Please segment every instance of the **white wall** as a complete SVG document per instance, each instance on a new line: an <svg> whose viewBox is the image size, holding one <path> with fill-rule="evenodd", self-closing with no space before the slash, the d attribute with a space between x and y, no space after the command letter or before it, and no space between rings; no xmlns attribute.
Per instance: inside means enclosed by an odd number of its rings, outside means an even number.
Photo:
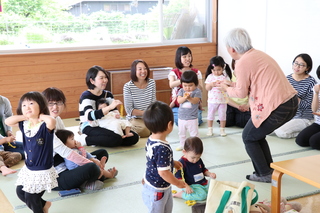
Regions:
<svg viewBox="0 0 320 213"><path fill-rule="evenodd" d="M228 31L236 27L245 28L250 35L252 42L254 48L264 51L275 59L283 70L286 75L292 73L292 62L295 56L301 53L307 53L313 58L313 67L311 74L319 82L315 72L320 63L320 0L220 0L218 3L218 52L230 65L231 58L227 52L224 42L224 38Z"/></svg>

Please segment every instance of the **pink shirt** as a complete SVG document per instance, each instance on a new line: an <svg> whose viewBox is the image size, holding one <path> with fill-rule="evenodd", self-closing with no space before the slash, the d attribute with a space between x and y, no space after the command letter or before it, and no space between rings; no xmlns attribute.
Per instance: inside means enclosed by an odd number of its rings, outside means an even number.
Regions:
<svg viewBox="0 0 320 213"><path fill-rule="evenodd" d="M217 87L212 87L212 89L208 91L208 98L207 102L209 103L218 104L226 104L228 101L228 97L227 93L223 91L223 92ZM228 77L224 75L216 76L212 74L211 74L209 75L208 75L205 81L206 85L208 83L219 81L229 80L230 81L229 77Z"/></svg>
<svg viewBox="0 0 320 213"><path fill-rule="evenodd" d="M263 121L267 119L271 112L275 110L278 106L292 98L297 92L291 85L275 60L265 53L261 51L252 48L240 57L236 64L235 73L237 80L235 87L229 87L227 91L230 97L234 97L245 98L248 94L252 121L255 127L258 128Z"/></svg>

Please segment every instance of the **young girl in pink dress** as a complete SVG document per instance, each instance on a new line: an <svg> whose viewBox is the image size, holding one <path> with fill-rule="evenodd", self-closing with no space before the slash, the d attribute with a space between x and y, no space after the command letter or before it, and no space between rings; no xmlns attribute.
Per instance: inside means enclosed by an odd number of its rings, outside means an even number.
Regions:
<svg viewBox="0 0 320 213"><path fill-rule="evenodd" d="M216 56L210 59L210 63L207 69L206 74L205 87L208 92L208 111L207 116L208 130L207 135L212 137L213 133L213 129L212 129L216 111L218 111L218 114L220 122L220 136L226 136L225 130L226 120L226 115L228 98L227 93L220 90L218 86L222 82L226 80L230 81L232 77L232 73L230 68L228 64L226 64L223 58L219 56ZM224 72L225 69L225 74Z"/></svg>

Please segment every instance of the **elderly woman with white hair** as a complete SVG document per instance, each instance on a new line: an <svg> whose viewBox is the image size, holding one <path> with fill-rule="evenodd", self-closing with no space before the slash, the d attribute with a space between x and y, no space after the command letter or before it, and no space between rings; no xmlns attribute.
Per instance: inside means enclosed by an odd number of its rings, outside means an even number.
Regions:
<svg viewBox="0 0 320 213"><path fill-rule="evenodd" d="M244 98L249 95L249 101L251 112L251 118L245 126L242 134L242 138L247 152L252 161L253 165L255 171L251 174L246 176L247 180L270 183L273 170L271 168L269 164L273 162L271 153L266 138L266 136L285 123L293 118L296 113L298 104L297 92L291 85L276 61L264 52L252 48L250 36L245 29L237 28L230 31L226 38L226 44L227 50L231 57L237 61L235 71L237 78L236 84L230 85L226 83L221 84L221 89L226 91L230 97L235 97Z"/></svg>

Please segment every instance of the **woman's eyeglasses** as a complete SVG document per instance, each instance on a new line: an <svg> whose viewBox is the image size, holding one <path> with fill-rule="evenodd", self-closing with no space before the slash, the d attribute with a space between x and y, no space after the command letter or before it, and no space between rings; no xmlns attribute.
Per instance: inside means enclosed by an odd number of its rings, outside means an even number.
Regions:
<svg viewBox="0 0 320 213"><path fill-rule="evenodd" d="M304 64L300 64L296 62L294 62L293 65L294 67L298 67L298 66L303 68L307 66Z"/></svg>
<svg viewBox="0 0 320 213"><path fill-rule="evenodd" d="M64 105L64 103L60 101L58 102L48 102L48 106L51 107L53 107L55 105L60 106Z"/></svg>

